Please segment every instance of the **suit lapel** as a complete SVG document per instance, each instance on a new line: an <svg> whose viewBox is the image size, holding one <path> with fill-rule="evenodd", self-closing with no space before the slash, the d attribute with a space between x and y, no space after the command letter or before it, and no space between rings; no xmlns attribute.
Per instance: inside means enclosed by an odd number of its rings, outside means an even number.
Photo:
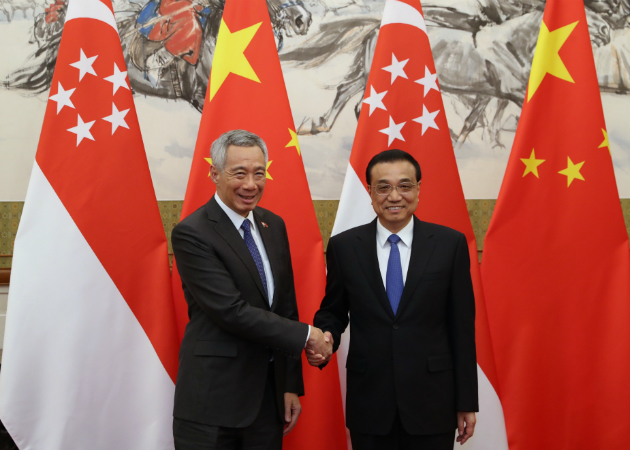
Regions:
<svg viewBox="0 0 630 450"><path fill-rule="evenodd" d="M281 258L280 257L278 243L274 242L272 233L267 223L263 221L263 212L258 210L254 210L254 216L257 228L261 237L271 267L272 275L274 282L274 286L278 286L278 281L276 277L279 272ZM277 305L277 297L276 293L279 289L274 289L274 295L271 307L272 311L276 309Z"/></svg>
<svg viewBox="0 0 630 450"><path fill-rule="evenodd" d="M414 292L421 277L427 266L434 248L435 244L431 238L432 234L427 233L426 229L421 221L414 216L414 227L412 247L408 271L404 289L402 294L400 303L396 317L400 317L408 304Z"/></svg>
<svg viewBox="0 0 630 450"><path fill-rule="evenodd" d="M357 235L357 240L355 244L355 249L359 263L367 279L368 283L385 310L390 317L394 320L394 314L387 296L379 267L376 245L377 245L376 236L376 218L372 223L362 228L362 232Z"/></svg>
<svg viewBox="0 0 630 450"><path fill-rule="evenodd" d="M243 238L230 219L221 208L213 197L207 204L208 218L216 223L215 230L219 235L232 249L245 265L265 299L267 298L263 284L259 273L253 258Z"/></svg>

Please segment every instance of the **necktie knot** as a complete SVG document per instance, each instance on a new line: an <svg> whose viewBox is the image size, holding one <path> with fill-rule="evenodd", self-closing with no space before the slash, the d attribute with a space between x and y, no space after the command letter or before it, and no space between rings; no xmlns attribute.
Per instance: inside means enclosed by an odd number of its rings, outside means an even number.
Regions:
<svg viewBox="0 0 630 450"><path fill-rule="evenodd" d="M247 231L251 231L251 224L250 220L246 218L242 223L241 226L242 229L247 232Z"/></svg>
<svg viewBox="0 0 630 450"><path fill-rule="evenodd" d="M388 241L393 245L398 243L401 239L397 234L392 234L388 237Z"/></svg>

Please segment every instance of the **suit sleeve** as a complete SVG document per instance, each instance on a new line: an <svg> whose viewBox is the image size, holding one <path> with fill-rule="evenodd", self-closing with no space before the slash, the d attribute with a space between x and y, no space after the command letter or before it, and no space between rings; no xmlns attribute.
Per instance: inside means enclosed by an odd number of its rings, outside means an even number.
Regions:
<svg viewBox="0 0 630 450"><path fill-rule="evenodd" d="M470 272L470 261L468 247L465 236L461 234L458 241L449 292L449 332L453 350L455 377L456 411L473 412L479 411L478 402L478 390L475 333L475 303L473 287Z"/></svg>
<svg viewBox="0 0 630 450"><path fill-rule="evenodd" d="M314 318L314 325L319 328L324 332L328 331L331 333L334 340L333 350L336 352L340 344L340 339L349 322L349 306L348 295L345 289L340 265L338 261L336 243L336 239L330 239L326 254L327 266L327 279L325 295L319 309Z"/></svg>
<svg viewBox="0 0 630 450"><path fill-rule="evenodd" d="M300 358L308 331L308 325L278 315L260 308L254 307L241 298L241 294L234 284L233 277L210 245L199 238L198 232L192 227L181 222L173 231L172 242L177 267L183 282L195 301L217 326L229 333L250 341L285 352L293 358Z"/></svg>

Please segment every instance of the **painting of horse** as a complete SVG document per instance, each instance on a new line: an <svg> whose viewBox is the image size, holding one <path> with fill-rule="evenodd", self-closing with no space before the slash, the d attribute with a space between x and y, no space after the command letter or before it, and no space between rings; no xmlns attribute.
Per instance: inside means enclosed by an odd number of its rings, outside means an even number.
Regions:
<svg viewBox="0 0 630 450"><path fill-rule="evenodd" d="M465 195L469 198L496 198L523 102L545 2L540 0L425 0L422 6ZM340 194L379 30L385 0L266 0L313 198L334 200ZM205 96L225 0L113 0L114 11L157 195L161 199L183 199L196 134ZM13 11L0 16L0 42L11 42L10 46L0 44L0 58L7 62L0 70L0 101L13 107L0 110L0 122L14 124L0 129L0 159L32 162L37 142L38 121L48 96L69 0L47 0L48 5L32 3L45 0L0 0L0 11ZM622 123L630 107L630 0L584 0L620 193L630 198L630 129ZM23 198L30 164L21 162L22 176L0 169L0 196ZM188 42L169 30L168 21L175 17L185 17L186 35L195 37ZM18 5L35 5L19 11Z"/></svg>

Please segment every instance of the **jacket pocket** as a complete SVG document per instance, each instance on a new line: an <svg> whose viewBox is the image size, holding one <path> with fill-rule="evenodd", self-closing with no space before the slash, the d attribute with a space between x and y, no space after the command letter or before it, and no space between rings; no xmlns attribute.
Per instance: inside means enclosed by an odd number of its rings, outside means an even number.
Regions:
<svg viewBox="0 0 630 450"><path fill-rule="evenodd" d="M365 372L367 369L368 361L364 359L351 356L348 356L346 363L346 369L351 371L360 372Z"/></svg>
<svg viewBox="0 0 630 450"><path fill-rule="evenodd" d="M238 345L236 342L218 341L207 341L199 340L195 344L194 354L198 356L213 356L236 357L238 352Z"/></svg>
<svg viewBox="0 0 630 450"><path fill-rule="evenodd" d="M428 368L429 372L435 372L448 370L453 368L453 360L451 355L442 355L438 356L432 356L428 357Z"/></svg>

